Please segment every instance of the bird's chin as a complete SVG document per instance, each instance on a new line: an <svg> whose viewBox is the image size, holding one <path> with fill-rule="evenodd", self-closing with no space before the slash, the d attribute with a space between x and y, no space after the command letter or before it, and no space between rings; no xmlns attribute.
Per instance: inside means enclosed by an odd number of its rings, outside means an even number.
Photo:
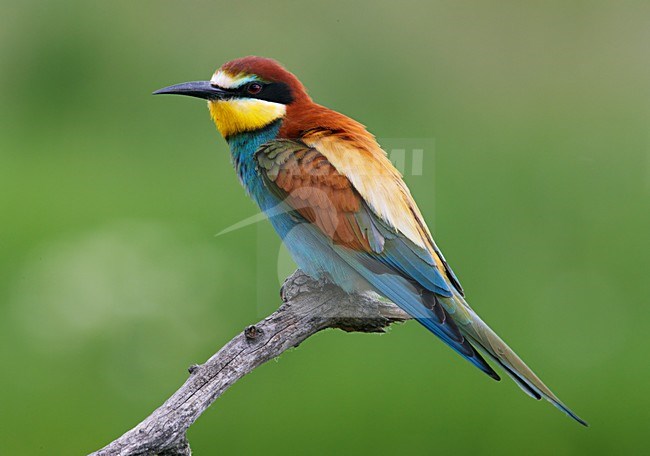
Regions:
<svg viewBox="0 0 650 456"><path fill-rule="evenodd" d="M218 129L225 138L244 132L253 132L261 129L286 115L286 105L257 99L245 98L232 98L230 99L212 100L208 101L208 106L212 118Z"/></svg>

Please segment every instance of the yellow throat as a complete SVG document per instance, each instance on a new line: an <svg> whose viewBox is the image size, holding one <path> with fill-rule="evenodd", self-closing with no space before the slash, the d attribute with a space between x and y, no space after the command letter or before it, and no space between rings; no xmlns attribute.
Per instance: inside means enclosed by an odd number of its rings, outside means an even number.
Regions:
<svg viewBox="0 0 650 456"><path fill-rule="evenodd" d="M224 138L243 132L257 130L265 126L282 117L286 114L286 105L257 99L250 98L248 99L230 99L209 101L208 104L211 116L217 128Z"/></svg>

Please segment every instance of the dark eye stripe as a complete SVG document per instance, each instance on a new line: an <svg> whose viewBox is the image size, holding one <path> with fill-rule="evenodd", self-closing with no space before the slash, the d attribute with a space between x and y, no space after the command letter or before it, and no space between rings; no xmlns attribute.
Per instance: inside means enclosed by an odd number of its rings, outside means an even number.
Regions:
<svg viewBox="0 0 650 456"><path fill-rule="evenodd" d="M282 82L271 82L263 85L263 89L257 94L252 96L255 98L267 101L283 104L290 104L294 99L290 87L286 84Z"/></svg>
<svg viewBox="0 0 650 456"><path fill-rule="evenodd" d="M268 82L256 81L256 82L245 84L243 86L235 88L221 88L230 94L227 98L251 98L288 105L295 100L290 87L286 84L282 82ZM260 84L260 91L253 93L249 90L252 84Z"/></svg>

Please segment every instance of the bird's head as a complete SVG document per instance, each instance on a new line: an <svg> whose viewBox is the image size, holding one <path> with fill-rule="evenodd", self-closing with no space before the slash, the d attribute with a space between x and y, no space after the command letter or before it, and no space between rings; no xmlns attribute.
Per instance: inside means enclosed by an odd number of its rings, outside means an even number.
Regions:
<svg viewBox="0 0 650 456"><path fill-rule="evenodd" d="M206 99L212 117L219 131L226 139L237 134L261 129L285 117L288 106L307 101L311 101L304 87L295 76L274 60L255 56L250 56L231 61L223 65L217 70L209 81L197 81L178 84L158 90L153 94L178 94Z"/></svg>

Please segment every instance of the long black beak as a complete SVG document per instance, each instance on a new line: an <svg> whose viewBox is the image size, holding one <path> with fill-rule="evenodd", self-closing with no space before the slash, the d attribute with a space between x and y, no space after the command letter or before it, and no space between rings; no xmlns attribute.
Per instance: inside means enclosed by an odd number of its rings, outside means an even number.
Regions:
<svg viewBox="0 0 650 456"><path fill-rule="evenodd" d="M183 95L210 100L220 99L227 95L228 92L220 88L212 86L209 81L194 81L174 85L160 89L154 92L153 95L166 94L172 94Z"/></svg>

